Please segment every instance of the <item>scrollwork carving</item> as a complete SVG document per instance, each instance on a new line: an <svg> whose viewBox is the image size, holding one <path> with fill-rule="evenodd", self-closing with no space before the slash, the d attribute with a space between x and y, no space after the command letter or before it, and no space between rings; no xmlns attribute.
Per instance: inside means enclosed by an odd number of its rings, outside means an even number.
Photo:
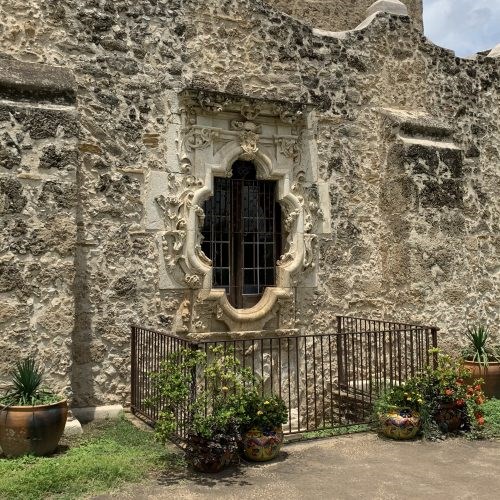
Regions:
<svg viewBox="0 0 500 500"><path fill-rule="evenodd" d="M313 184L307 187L305 172L301 171L297 174L295 182L292 185L291 190L298 200L302 208L303 214L303 230L304 252L302 264L304 270L315 266L315 259L317 248L317 235L312 232L316 221L321 220L325 217L319 205L319 195L317 185ZM292 247L292 241L288 238L288 250L280 259L281 265L289 261L289 259L294 257L294 250ZM296 217L295 212L288 212L285 217L285 228L290 234L291 230L291 226Z"/></svg>
<svg viewBox="0 0 500 500"><path fill-rule="evenodd" d="M219 131L217 130L205 128L196 128L192 127L184 135L183 144L186 151L190 152L194 150L200 149L204 149L210 146L215 138L219 136Z"/></svg>
<svg viewBox="0 0 500 500"><path fill-rule="evenodd" d="M301 151L299 143L297 139L282 138L278 138L277 141L280 153L284 156L291 159L296 164L300 163L301 157Z"/></svg>
<svg viewBox="0 0 500 500"><path fill-rule="evenodd" d="M194 210L197 220L198 228L203 225L204 217L204 213L202 208L192 202L195 189L203 185L202 181L191 175L185 175L179 182L174 174L170 174L168 184L169 190L167 195L162 195L155 197L155 201L164 214L164 223L165 229L162 233L161 241L165 266L172 276L177 276L176 269L179 264L183 267L187 266L185 255L185 247L190 210ZM188 274L184 278L184 283L194 288L202 285L198 276L196 281L193 276Z"/></svg>

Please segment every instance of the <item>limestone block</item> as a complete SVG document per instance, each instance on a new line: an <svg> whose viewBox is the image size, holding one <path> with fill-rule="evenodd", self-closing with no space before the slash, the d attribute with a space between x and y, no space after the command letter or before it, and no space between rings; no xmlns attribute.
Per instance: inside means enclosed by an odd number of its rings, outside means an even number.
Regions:
<svg viewBox="0 0 500 500"><path fill-rule="evenodd" d="M152 230L161 230L164 226L164 216L157 203L155 198L166 192L169 184L169 173L164 171L150 171L147 177L147 185L145 191L144 206L145 212L144 223L145 229Z"/></svg>
<svg viewBox="0 0 500 500"><path fill-rule="evenodd" d="M84 423L96 420L100 421L101 420L112 419L114 420L119 418L123 412L123 406L118 404L116 405L110 405L104 406L90 407L72 408L72 412L75 417L80 423Z"/></svg>
<svg viewBox="0 0 500 500"><path fill-rule="evenodd" d="M368 8L366 12L368 17L377 12L384 12L397 15L406 16L408 15L408 11L407 7L403 3L398 0L378 0Z"/></svg>
<svg viewBox="0 0 500 500"><path fill-rule="evenodd" d="M81 435L83 432L82 426L78 419L73 418L75 419L68 419L65 426L63 435L66 437L70 436L74 436Z"/></svg>

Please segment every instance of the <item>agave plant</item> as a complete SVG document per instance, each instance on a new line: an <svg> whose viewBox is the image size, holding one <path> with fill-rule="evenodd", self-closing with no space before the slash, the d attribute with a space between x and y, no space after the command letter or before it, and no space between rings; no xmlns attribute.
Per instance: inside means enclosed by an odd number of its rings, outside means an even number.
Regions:
<svg viewBox="0 0 500 500"><path fill-rule="evenodd" d="M488 363L491 358L498 360L498 356L488 347L489 329L483 325L478 325L467 328L466 336L470 343L466 351L467 357L472 361L476 362L483 367L487 367Z"/></svg>
<svg viewBox="0 0 500 500"><path fill-rule="evenodd" d="M41 370L37 365L33 357L28 357L16 363L14 370L12 372L12 387L2 399L1 397L1 402L6 405L29 406L51 403L58 399L51 393L41 388L43 375Z"/></svg>

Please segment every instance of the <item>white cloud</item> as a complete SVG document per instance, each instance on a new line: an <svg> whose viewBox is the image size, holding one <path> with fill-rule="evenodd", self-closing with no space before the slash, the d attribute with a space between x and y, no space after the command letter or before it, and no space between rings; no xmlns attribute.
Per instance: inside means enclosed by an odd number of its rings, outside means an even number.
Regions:
<svg viewBox="0 0 500 500"><path fill-rule="evenodd" d="M500 43L500 0L424 0L424 27L426 36L436 44L456 51L458 56L467 56L493 47Z"/></svg>

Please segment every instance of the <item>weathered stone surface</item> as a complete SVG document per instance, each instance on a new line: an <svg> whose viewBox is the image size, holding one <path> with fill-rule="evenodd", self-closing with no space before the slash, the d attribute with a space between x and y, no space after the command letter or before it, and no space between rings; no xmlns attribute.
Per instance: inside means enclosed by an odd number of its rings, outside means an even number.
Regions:
<svg viewBox="0 0 500 500"><path fill-rule="evenodd" d="M374 3L373 0L352 0L348 1L332 0L266 0L269 4L274 6L278 9L289 14L298 19L303 20L308 24L315 27L330 31L343 31L352 29L358 25L365 19L367 9ZM422 9L423 5L422 0L403 0L403 2L408 8L409 13L418 25L422 26L423 13Z"/></svg>
<svg viewBox="0 0 500 500"><path fill-rule="evenodd" d="M443 329L443 343L457 347L467 322L487 321L497 337L498 302L500 110L498 58L481 55L466 61L427 41L419 29L421 1L406 2L412 19L381 13L361 29L341 34L313 31L313 27L335 32L353 28L364 20L371 0L351 2L315 1L206 0L202 6L195 0L129 1L68 0L64 3L14 0L0 6L0 50L11 60L44 63L43 82L23 68L21 85L43 87L51 99L12 93L0 106L0 307L6 304L0 318L3 335L0 347L0 373L25 352L37 353L47 366L51 382L69 394L76 405L125 404L129 397L129 326L136 322L171 330L184 317L201 332L227 329L194 287L169 288L160 283L161 263L158 237L166 221L153 197L169 193L168 179L181 181L194 173L205 184L207 167L202 160L210 147L214 157L225 143L200 142L203 154L193 153L192 165L182 157L184 130L193 118L178 97L186 87L215 92L223 103L228 93L275 102L304 104L308 123L302 137L307 143L300 161L323 187L321 202L330 231L318 231L318 258L314 262L315 281L305 272L295 287L295 306L279 301L275 312L291 327L310 333L331 331L336 312L434 324ZM75 109L67 98L52 97L73 92L72 78L50 83L51 65L73 74L78 88ZM216 106L199 113L199 127L209 127L221 118ZM275 116L273 124L257 116L255 122L277 137L283 132ZM292 146L284 158L299 158Z"/></svg>
<svg viewBox="0 0 500 500"><path fill-rule="evenodd" d="M65 104L74 102L76 95L76 84L75 79L72 73L66 69L52 66L48 67L42 64L35 64L22 62L14 59L6 59L0 57L0 98L15 99L27 99L34 100L39 102L48 101Z"/></svg>

